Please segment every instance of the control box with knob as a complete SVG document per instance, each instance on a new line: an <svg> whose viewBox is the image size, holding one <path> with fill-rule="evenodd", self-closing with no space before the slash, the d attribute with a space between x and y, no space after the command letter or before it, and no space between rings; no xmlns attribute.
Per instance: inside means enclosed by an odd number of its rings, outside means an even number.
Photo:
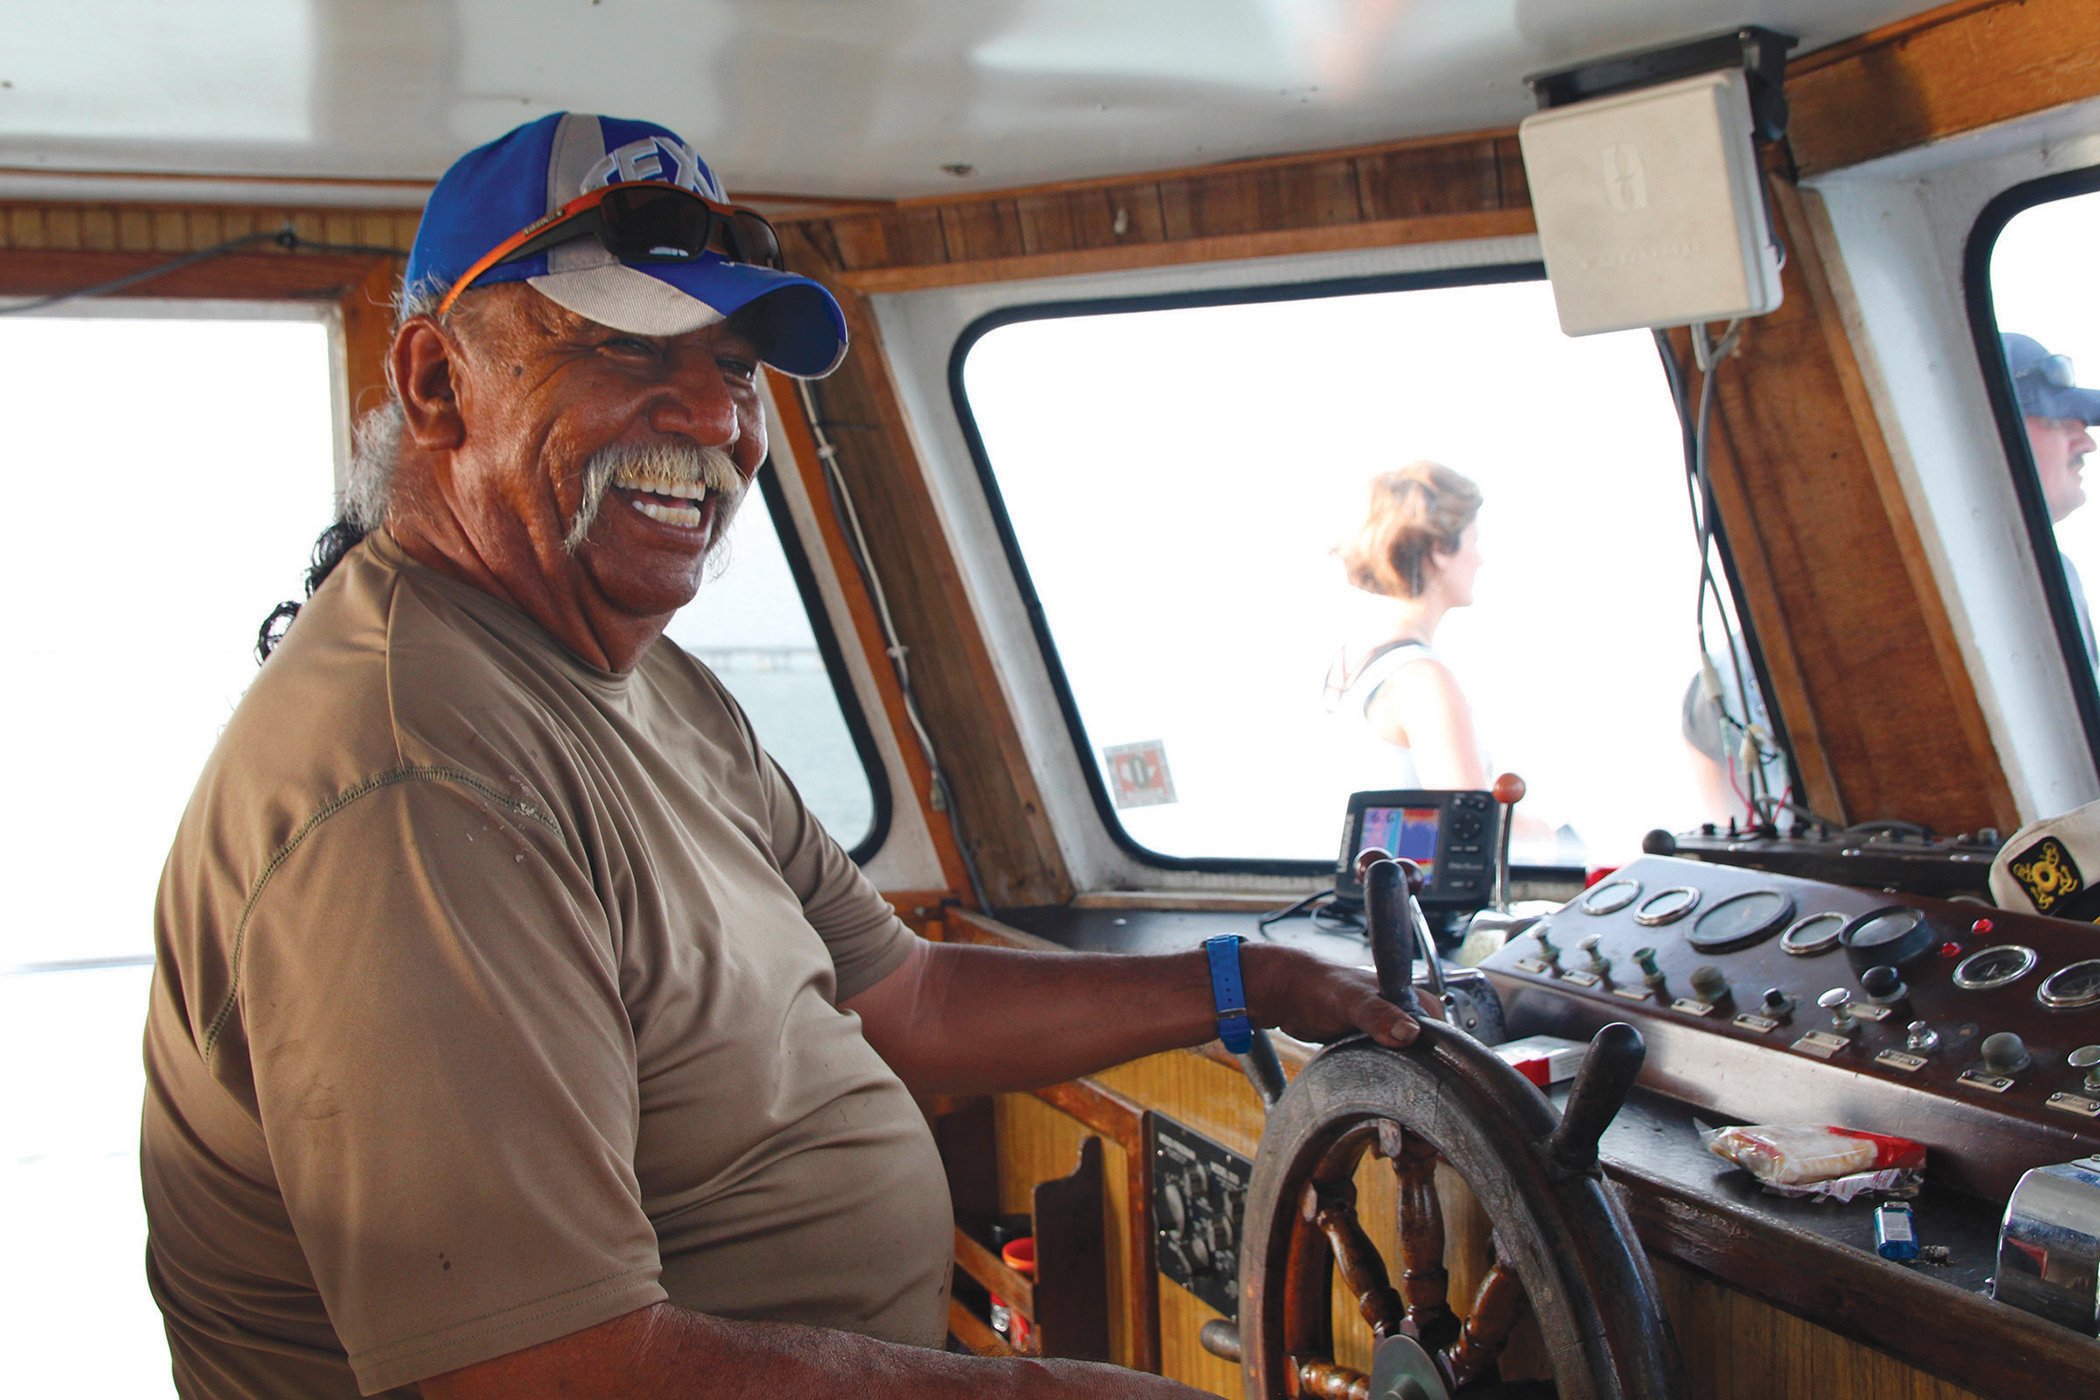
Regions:
<svg viewBox="0 0 2100 1400"><path fill-rule="evenodd" d="M1237 1318L1239 1280L1237 1270L1245 1192L1252 1170L1252 1162L1166 1116L1151 1114L1154 1241L1158 1271L1227 1317Z"/></svg>

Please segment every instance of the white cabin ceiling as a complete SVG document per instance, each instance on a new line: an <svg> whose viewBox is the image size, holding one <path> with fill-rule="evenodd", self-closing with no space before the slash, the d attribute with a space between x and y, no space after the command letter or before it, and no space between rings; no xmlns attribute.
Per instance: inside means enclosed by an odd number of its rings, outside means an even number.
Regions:
<svg viewBox="0 0 2100 1400"><path fill-rule="evenodd" d="M371 200L366 184L400 183L407 204L461 151L543 112L568 108L654 118L682 132L733 190L834 199L892 199L1145 171L1511 125L1532 109L1525 74L1754 22L1800 36L1802 54L1930 7L1915 0L448 0L0 0L0 193L95 197L177 186L186 199L254 198L254 181L351 182L333 197Z"/></svg>

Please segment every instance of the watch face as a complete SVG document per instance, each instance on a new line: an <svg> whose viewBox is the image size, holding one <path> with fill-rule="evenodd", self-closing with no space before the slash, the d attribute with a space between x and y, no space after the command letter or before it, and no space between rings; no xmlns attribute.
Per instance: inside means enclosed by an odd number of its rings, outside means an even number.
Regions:
<svg viewBox="0 0 2100 1400"><path fill-rule="evenodd" d="M1700 891L1690 886L1678 886L1664 889L1650 896L1640 905L1635 914L1635 921L1644 926L1657 926L1667 924L1682 918L1697 906L1701 897Z"/></svg>
<svg viewBox="0 0 2100 1400"><path fill-rule="evenodd" d="M2084 1007L2100 1003L2100 958L2072 964L2050 975L2040 986L2037 995L2043 1005L2056 1009L2066 1009Z"/></svg>
<svg viewBox="0 0 2100 1400"><path fill-rule="evenodd" d="M1956 966L1952 980L1957 987L1966 990L1986 990L2005 985L2020 978L2037 965L2037 955L2033 949L2018 945L1998 945L1973 952Z"/></svg>
<svg viewBox="0 0 2100 1400"><path fill-rule="evenodd" d="M1802 956L1824 953L1837 946L1840 933L1847 920L1845 915L1834 911L1826 911L1808 915L1794 922L1782 936L1780 945L1787 954Z"/></svg>
<svg viewBox="0 0 2100 1400"><path fill-rule="evenodd" d="M1638 897L1641 891L1641 883L1631 878L1615 878L1600 883L1581 896L1577 903L1582 912L1592 915L1605 915L1624 909Z"/></svg>
<svg viewBox="0 0 2100 1400"><path fill-rule="evenodd" d="M1751 946L1779 930L1794 914L1794 902L1789 896L1774 890L1758 890L1735 895L1712 906L1700 914L1687 938L1688 944L1702 951L1719 952Z"/></svg>

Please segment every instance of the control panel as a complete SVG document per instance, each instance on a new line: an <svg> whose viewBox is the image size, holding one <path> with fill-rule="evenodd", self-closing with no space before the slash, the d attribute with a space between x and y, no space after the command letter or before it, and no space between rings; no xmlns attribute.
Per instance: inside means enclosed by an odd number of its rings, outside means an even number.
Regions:
<svg viewBox="0 0 2100 1400"><path fill-rule="evenodd" d="M1229 1318L1237 1318L1239 1280L1237 1270L1246 1189L1253 1163L1169 1118L1155 1113L1151 1117L1153 1137L1153 1213L1158 1271Z"/></svg>
<svg viewBox="0 0 2100 1400"><path fill-rule="evenodd" d="M1648 854L1685 856L1703 861L1749 867L1805 879L1890 889L1924 897L1989 901L1988 882L1990 867L2002 844L1998 832L1989 829L1944 838L1908 823L1885 822L1840 829L1822 825L1782 833L1766 825L1738 828L1732 822L1725 828L1710 823L1686 833L1650 832L1643 844Z"/></svg>
<svg viewBox="0 0 2100 1400"><path fill-rule="evenodd" d="M1887 894L1731 866L1650 855L1623 868L1517 937L1481 966L1503 997L1510 1035L1553 1034L1583 1039L1612 1019L1634 1022L1649 1042L1643 1086L1727 1118L1763 1122L1822 1122L1909 1137L1927 1144L1933 1179L1972 1194L2003 1201L2026 1170L2100 1152L2100 928L1955 902Z"/></svg>

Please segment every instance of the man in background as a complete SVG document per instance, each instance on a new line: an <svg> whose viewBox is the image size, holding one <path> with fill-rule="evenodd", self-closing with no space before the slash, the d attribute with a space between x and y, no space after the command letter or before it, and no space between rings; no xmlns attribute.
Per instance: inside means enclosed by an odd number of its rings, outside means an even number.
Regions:
<svg viewBox="0 0 2100 1400"><path fill-rule="evenodd" d="M2096 448L2089 428L2100 421L2100 390L2078 386L2069 357L2052 353L2032 337L2008 332L2002 338L2007 367L2021 412L2035 471L2052 526L2059 525L2088 499L2081 476L2085 457ZM2070 557L2059 553L2089 665L2100 671L2100 655L2081 578Z"/></svg>

